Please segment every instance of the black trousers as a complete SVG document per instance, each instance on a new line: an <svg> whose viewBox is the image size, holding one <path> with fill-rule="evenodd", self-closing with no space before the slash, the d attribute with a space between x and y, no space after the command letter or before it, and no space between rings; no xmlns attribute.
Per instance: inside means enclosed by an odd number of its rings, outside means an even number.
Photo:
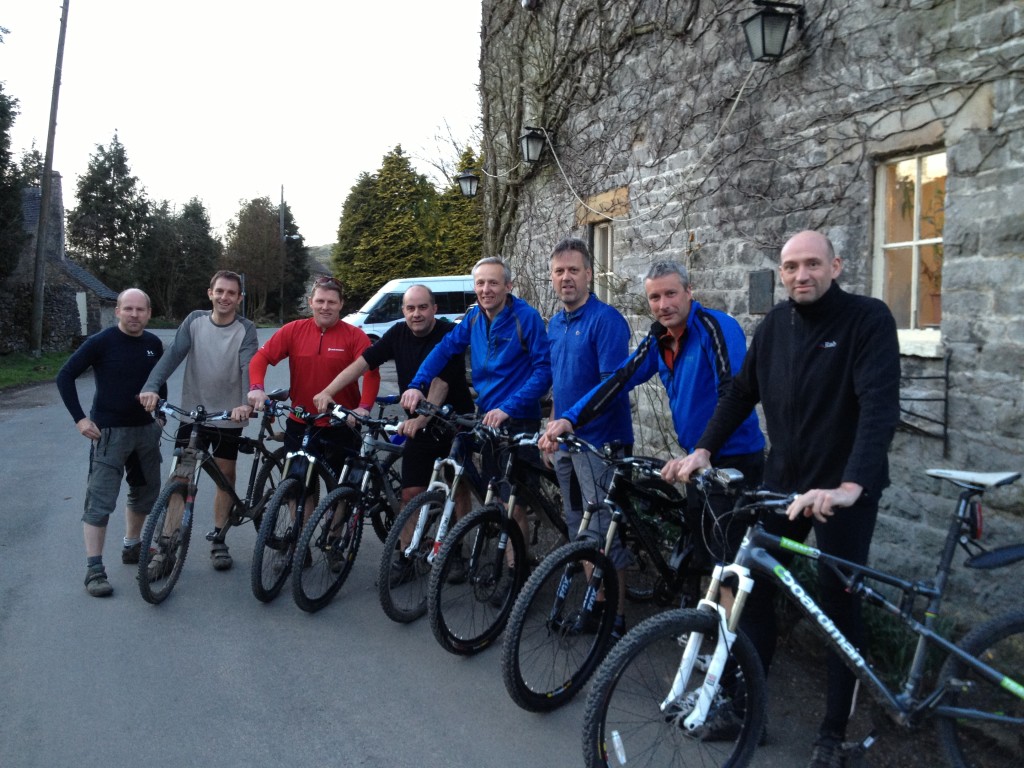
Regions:
<svg viewBox="0 0 1024 768"><path fill-rule="evenodd" d="M813 527L818 548L823 552L860 564L866 564L877 516L877 500L862 500L850 507L838 509L826 524L807 517L792 521L780 516L774 516L765 523L770 533L803 542ZM772 580L757 573L753 591L743 613L740 627L754 643L767 675L776 647L777 629L774 605L776 589ZM818 566L819 604L847 639L858 649L863 650L864 629L859 598L848 593L837 576L828 567ZM829 650L826 659L827 680L826 711L820 733L844 738L856 679L835 653ZM776 553L777 559L788 565L794 555Z"/></svg>

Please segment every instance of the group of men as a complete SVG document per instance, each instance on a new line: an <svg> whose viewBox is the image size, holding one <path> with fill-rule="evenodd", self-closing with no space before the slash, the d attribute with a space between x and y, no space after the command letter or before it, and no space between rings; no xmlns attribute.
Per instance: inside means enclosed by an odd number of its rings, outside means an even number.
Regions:
<svg viewBox="0 0 1024 768"><path fill-rule="evenodd" d="M472 269L477 302L457 325L434 317L438 308L428 287L415 285L403 297L404 320L373 345L361 331L341 321L343 286L332 278L318 278L308 299L314 316L287 324L257 351L254 327L237 313L242 287L235 273L217 272L209 289L213 310L191 313L162 358L159 340L144 330L150 313L148 296L134 288L120 294L117 326L91 338L70 358L57 379L61 393L81 433L93 442L84 520L89 594L106 595L112 591L102 564L103 533L124 473L130 485L122 561L137 562L139 530L159 487L159 429L150 416L172 370L187 360L181 405L230 410L237 426L214 441L214 455L228 478L235 476L231 432L239 433L252 409L263 408L266 367L290 358L292 403L322 413L335 401L363 413L371 407L379 389L379 365L393 359L408 418L400 429L409 438L402 462L403 502L426 488L434 460L449 453L450 437L415 412L422 399L466 413L474 407L465 378L464 353L468 347L476 407L486 425L536 433L549 418L538 445L552 458L560 482L569 532L577 534L586 505L603 499L609 472L597 456L562 451L558 437L572 430L592 444L614 443L629 452L634 439L628 391L657 375L665 387L681 456L667 461L661 475L668 482L690 483L697 472L712 465L740 469L748 482L799 494L784 518L768 523L772 531L802 541L813 527L819 548L855 562L866 562L881 493L888 484L887 453L898 418L899 355L894 319L882 301L843 292L836 281L843 266L827 236L808 230L791 237L781 250L780 276L789 298L772 309L755 331L749 351L738 321L695 300L686 269L676 262L656 262L647 273L643 286L655 323L631 355L629 326L621 314L589 291L594 271L587 243L572 237L557 243L550 258L552 288L562 307L546 326L535 308L513 294L509 267L497 257L482 258ZM827 707L810 765L838 766L855 680L836 657L828 658ZM726 559L740 543L735 531L717 526L727 501L712 494L708 500L688 491L688 516L704 528L708 559ZM776 637L770 585L760 579L741 619L768 670ZM823 607L855 646L864 640L858 603L827 569L819 574ZM352 430L322 424L336 469L358 445ZM91 365L96 372L97 390L91 419L84 417L73 380ZM226 545L213 536L212 563L218 570L232 565ZM215 530L227 520L226 493L215 499ZM627 567L629 554L615 546L609 554L617 569ZM303 431L299 422L288 422L287 443L297 445ZM597 513L590 528L603 538L610 520ZM754 407L761 403L770 445L768 452ZM621 593L614 634L626 631ZM541 413L541 397L552 392L552 411ZM513 510L514 518L526 529L525 511Z"/></svg>

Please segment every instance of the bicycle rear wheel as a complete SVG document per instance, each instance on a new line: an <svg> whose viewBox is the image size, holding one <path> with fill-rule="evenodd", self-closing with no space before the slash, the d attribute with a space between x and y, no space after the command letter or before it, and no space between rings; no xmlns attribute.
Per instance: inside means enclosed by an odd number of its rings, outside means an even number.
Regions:
<svg viewBox="0 0 1024 768"><path fill-rule="evenodd" d="M947 691L936 712L936 728L939 739L952 765L985 768L1006 768L1024 765L1024 702L1019 691L1011 691L1012 685L1002 686L983 677L959 658L951 655L944 664L940 678ZM1024 612L1014 612L989 621L966 635L957 646L1019 685L1024 684ZM943 708L974 710L974 714L950 712ZM979 719L986 716L994 719Z"/></svg>
<svg viewBox="0 0 1024 768"><path fill-rule="evenodd" d="M522 708L532 711L550 711L570 701L588 680L608 649L617 606L617 577L613 564L590 540L582 540L565 545L548 556L533 573L519 595L509 620L502 651L502 670L505 686L513 700ZM587 601L603 585L605 599L602 610L593 610L594 603L588 608ZM603 573L600 581L592 575L596 567Z"/></svg>
<svg viewBox="0 0 1024 768"><path fill-rule="evenodd" d="M137 579L142 598L152 604L159 604L169 595L178 580L187 554L191 531L191 510L186 510L188 482L178 480L165 485L156 500L146 520L142 534Z"/></svg>
<svg viewBox="0 0 1024 768"><path fill-rule="evenodd" d="M431 564L428 558L433 551L437 531L444 507L446 496L441 490L425 491L413 498L396 519L383 546L383 553L378 576L378 591L382 608L388 617L399 623L409 623L423 616L427 609L426 593L430 575ZM417 520L422 512L426 517L418 547L406 558L400 550L400 534L408 522Z"/></svg>
<svg viewBox="0 0 1024 768"><path fill-rule="evenodd" d="M350 572L361 542L363 518L357 503L360 494L357 489L345 486L334 490L321 501L303 528L292 563L295 575L292 581L293 598L301 609L308 612L316 612L328 604L340 589Z"/></svg>
<svg viewBox="0 0 1024 768"><path fill-rule="evenodd" d="M304 491L302 484L297 478L288 478L281 482L265 507L254 550L251 567L251 586L255 597L264 603L275 599L291 571L292 557L297 536L294 523L295 507Z"/></svg>
<svg viewBox="0 0 1024 768"><path fill-rule="evenodd" d="M473 511L460 520L446 538L431 571L428 592L428 612L431 628L437 641L448 651L460 655L469 655L483 650L500 634L506 623L516 596L526 577L526 549L519 525L507 517L500 506L492 504ZM506 549L498 549L502 533L507 534ZM513 565L509 566L506 558L507 550L511 550ZM460 574L452 569L464 569Z"/></svg>
<svg viewBox="0 0 1024 768"><path fill-rule="evenodd" d="M678 609L653 616L636 626L621 640L599 668L587 698L582 741L585 764L589 768L606 768L620 765L657 767L690 765L743 766L749 762L765 727L765 684L759 660L751 642L742 633L736 636L721 684L703 724L690 730L684 721L694 709L711 657L715 650L720 627L718 617L710 612ZM666 706L689 636L699 633L702 637L696 663L681 695Z"/></svg>
<svg viewBox="0 0 1024 768"><path fill-rule="evenodd" d="M362 503L365 507L365 517L369 519L376 535L381 542L385 542L396 517L396 511L389 502L389 497L384 487L384 483L389 485L396 500L401 499L401 479L393 466L384 470L384 478L374 472L371 478L371 483Z"/></svg>

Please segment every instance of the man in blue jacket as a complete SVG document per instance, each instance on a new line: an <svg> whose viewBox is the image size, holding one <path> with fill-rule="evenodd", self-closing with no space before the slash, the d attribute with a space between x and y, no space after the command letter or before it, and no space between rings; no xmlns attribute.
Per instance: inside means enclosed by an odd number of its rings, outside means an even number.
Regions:
<svg viewBox="0 0 1024 768"><path fill-rule="evenodd" d="M706 308L694 300L686 269L676 262L658 262L651 267L644 282L647 299L655 320L647 337L607 380L590 391L548 426L540 447L553 451L556 436L585 426L607 409L622 394L658 375L666 389L678 443L687 454L694 448L718 402L742 364L746 349L745 335L735 319L723 312ZM715 466L740 469L750 483L759 483L763 469L765 443L755 414L751 413L734 429L714 456ZM743 533L742 526L720 523L718 518L731 508L732 498L712 493L709 500L715 517L703 515L704 498L694 489L688 489L688 519L695 525L704 524L704 539L710 556L721 561L739 545Z"/></svg>
<svg viewBox="0 0 1024 768"><path fill-rule="evenodd" d="M541 415L540 399L548 392L552 382L548 339L543 320L538 312L523 300L511 294L512 282L510 269L499 257L486 257L477 262L472 271L477 304L466 313L461 323L443 338L425 359L402 396L401 405L413 414L433 378L441 374L450 359L463 354L469 346L473 387L477 393L477 410L484 413L483 424L493 427L505 426L511 433L539 432ZM512 513L529 541L525 511L517 507Z"/></svg>

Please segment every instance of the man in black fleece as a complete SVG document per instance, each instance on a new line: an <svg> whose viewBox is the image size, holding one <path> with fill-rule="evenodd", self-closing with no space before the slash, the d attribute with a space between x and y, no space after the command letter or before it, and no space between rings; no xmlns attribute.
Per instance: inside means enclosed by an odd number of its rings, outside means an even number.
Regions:
<svg viewBox="0 0 1024 768"><path fill-rule="evenodd" d="M768 521L770 532L803 542L812 527L820 550L859 563L866 563L881 493L889 483L887 452L899 418L899 350L894 318L886 305L878 299L846 293L835 281L843 266L827 237L808 230L793 236L782 248L780 274L790 299L773 308L756 330L744 363L692 453L667 465L661 474L666 480L684 482L709 463L709 458L758 403L762 403L770 445L764 476L766 487L781 492L801 492L783 517ZM810 766L838 766L856 679L833 653L827 659L828 683L826 711ZM774 587L759 577L742 619L742 627L755 643L767 672L775 647L777 633L773 607ZM832 571L819 568L820 604L850 642L862 648L863 630L859 600L847 593Z"/></svg>

